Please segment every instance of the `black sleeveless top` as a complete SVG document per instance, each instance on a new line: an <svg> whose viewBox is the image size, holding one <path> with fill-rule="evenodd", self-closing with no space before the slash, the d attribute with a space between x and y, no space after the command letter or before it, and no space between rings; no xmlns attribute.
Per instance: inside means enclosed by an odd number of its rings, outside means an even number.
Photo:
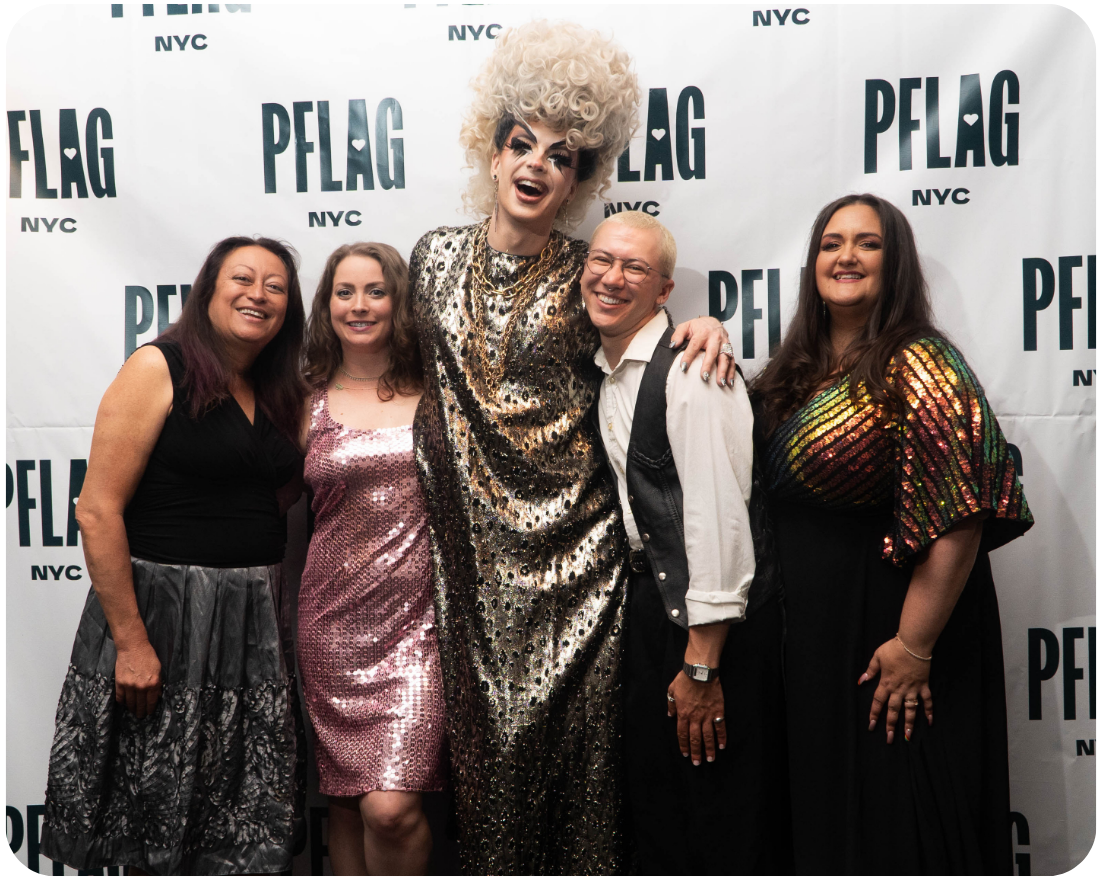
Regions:
<svg viewBox="0 0 1097 879"><path fill-rule="evenodd" d="M283 560L286 538L285 516L280 516L275 491L291 479L302 458L293 443L275 428L257 404L253 425L232 396L196 419L191 418L188 395L182 387L184 364L176 342L150 342L165 355L173 385L173 405L134 496L123 513L131 555L154 562L222 567L245 567L275 564Z"/></svg>

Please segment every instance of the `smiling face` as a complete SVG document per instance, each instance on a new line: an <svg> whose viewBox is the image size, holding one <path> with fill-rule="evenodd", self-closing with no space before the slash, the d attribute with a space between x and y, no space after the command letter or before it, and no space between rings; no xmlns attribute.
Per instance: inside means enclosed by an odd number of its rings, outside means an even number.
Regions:
<svg viewBox="0 0 1097 879"><path fill-rule="evenodd" d="M234 348L246 350L254 356L276 336L284 323L288 304L288 280L286 268L279 257L260 246L245 246L229 252L223 260L209 304L208 313L213 328L225 342Z"/></svg>
<svg viewBox="0 0 1097 879"><path fill-rule="evenodd" d="M824 230L815 267L816 284L821 297L834 317L862 325L867 322L882 289L883 251L883 236L881 222L875 210L868 205L852 204L842 208L833 215Z"/></svg>
<svg viewBox="0 0 1097 879"><path fill-rule="evenodd" d="M603 274L597 275L585 264L581 280L581 289L589 317L599 331L604 347L608 344L619 357L633 337L651 318L668 297L675 283L660 273L660 235L659 230L635 228L607 221L598 228L590 244L590 255L613 263ZM629 280L629 274L640 276L637 266L651 269L643 280ZM607 347L612 366L616 365L613 355Z"/></svg>
<svg viewBox="0 0 1097 879"><path fill-rule="evenodd" d="M389 347L393 331L393 301L387 289L381 264L373 258L352 254L340 261L334 273L330 307L332 327L343 348L344 360L352 351L381 352Z"/></svg>
<svg viewBox="0 0 1097 879"><path fill-rule="evenodd" d="M550 227L564 203L576 191L578 152L566 147L565 132L553 130L536 121L516 123L507 136L502 150L494 153L491 164L491 172L497 183L497 207L502 219L516 224L535 228Z"/></svg>

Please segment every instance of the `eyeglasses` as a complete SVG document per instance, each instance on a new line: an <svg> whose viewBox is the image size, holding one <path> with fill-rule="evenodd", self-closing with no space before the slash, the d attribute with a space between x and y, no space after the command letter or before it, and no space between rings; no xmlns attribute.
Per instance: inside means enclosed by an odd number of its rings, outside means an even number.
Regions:
<svg viewBox="0 0 1097 879"><path fill-rule="evenodd" d="M650 274L654 273L664 277L669 277L641 260L620 258L601 250L593 250L588 253L585 264L587 268L592 274L599 276L603 275L610 270L615 263L620 262L622 275L627 283L634 285L641 284Z"/></svg>

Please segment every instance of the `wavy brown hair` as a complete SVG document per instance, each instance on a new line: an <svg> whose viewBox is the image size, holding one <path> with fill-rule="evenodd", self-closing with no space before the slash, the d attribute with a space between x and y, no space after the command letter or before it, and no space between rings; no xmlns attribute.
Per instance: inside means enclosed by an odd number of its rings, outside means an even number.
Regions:
<svg viewBox="0 0 1097 879"><path fill-rule="evenodd" d="M329 256L320 279L313 302L307 328L304 372L306 380L315 388L329 381L343 361L342 346L332 327L330 305L337 267L346 258L353 255L370 258L380 263L386 291L392 300L391 366L379 380L378 395L382 401L392 400L396 393L410 394L421 390L423 372L418 340L409 298L408 265L394 247L385 244L369 242L359 242L340 246Z"/></svg>
<svg viewBox="0 0 1097 879"><path fill-rule="evenodd" d="M873 194L846 195L826 205L817 217L812 228L805 267L802 273L797 308L786 334L766 368L752 383L752 393L761 417L761 433L765 437L823 387L849 375L853 387L864 387L873 401L894 415L902 405L887 381L887 369L892 358L905 344L929 336L945 338L934 324L928 291L910 224L897 206ZM824 232L835 212L854 204L870 206L879 218L883 233L882 290L864 327L840 358L832 346L827 318L817 286L815 268Z"/></svg>
<svg viewBox="0 0 1097 879"><path fill-rule="evenodd" d="M299 370L305 320L295 252L287 245L272 238L236 236L215 243L197 274L178 320L158 338L179 344L185 368L183 382L190 399L191 417L198 418L209 409L230 397L230 370L226 347L209 319L209 307L224 260L236 249L252 246L262 247L280 259L287 273L287 309L283 325L276 336L262 349L249 370L257 403L277 429L289 437L297 437L302 409L309 390Z"/></svg>

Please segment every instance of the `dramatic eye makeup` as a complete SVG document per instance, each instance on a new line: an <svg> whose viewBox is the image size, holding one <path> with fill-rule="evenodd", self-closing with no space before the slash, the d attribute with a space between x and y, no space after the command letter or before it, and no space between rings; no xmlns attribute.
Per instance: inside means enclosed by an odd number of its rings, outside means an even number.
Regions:
<svg viewBox="0 0 1097 879"><path fill-rule="evenodd" d="M570 169L576 167L576 160L567 149L565 141L558 141L548 148L546 159L559 169ZM532 152L534 144L538 143L536 137L527 127L524 134L513 134L505 147L518 154L523 154ZM524 128L524 126L515 126Z"/></svg>

